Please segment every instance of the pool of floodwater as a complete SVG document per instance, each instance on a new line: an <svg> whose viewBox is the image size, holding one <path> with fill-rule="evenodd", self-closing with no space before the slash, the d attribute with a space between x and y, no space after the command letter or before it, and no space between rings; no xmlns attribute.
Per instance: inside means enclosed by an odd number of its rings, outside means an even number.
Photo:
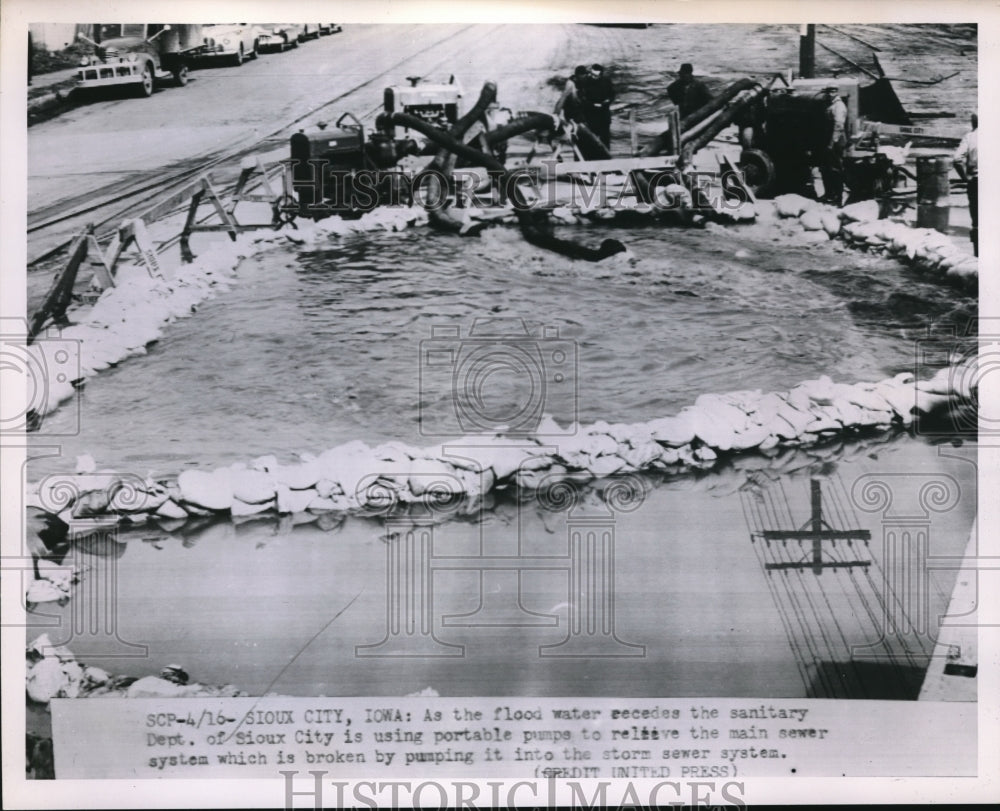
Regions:
<svg viewBox="0 0 1000 811"><path fill-rule="evenodd" d="M824 373L840 381L875 380L913 367L915 342L930 327L964 326L976 307L975 299L942 285L928 283L896 262L820 246L815 248L746 241L735 228L725 232L593 227L571 232L592 245L611 235L627 243L634 259L592 263L569 260L528 246L514 228L499 228L465 239L424 229L333 238L309 250L275 249L242 262L237 287L202 305L196 315L170 325L149 352L91 379L75 404L47 416L43 433L72 434L61 439L61 456L32 462L30 476L71 469L76 455L90 452L102 468L168 475L187 465L208 466L248 460L258 454L322 450L358 437L370 443L393 439L426 446L494 425L523 426L547 412L560 422L643 421L674 413L703 393L744 389L783 390Z"/></svg>
<svg viewBox="0 0 1000 811"><path fill-rule="evenodd" d="M826 550L836 558L868 560L890 572L901 557L897 517L925 517L928 556L961 555L976 511L975 448L938 446L905 435L787 454L772 461L750 456L718 471L665 480L643 479L641 495L624 499L598 489L581 490L567 503L516 500L502 494L481 513L396 516L267 518L241 521L197 519L182 526L153 522L119 534L117 541L81 544L79 561L91 567L67 606L40 605L33 622L59 624L48 633L89 662L114 672L143 675L177 662L202 683L232 683L253 694L332 695L404 695L430 686L443 695L735 696L913 698L933 644L933 631L896 639L888 649L878 648L883 613L904 603L915 628L924 619L933 630L946 607L956 572L931 570L919 593L907 593L898 571L884 585L875 567L866 587L864 570L765 572L762 542L751 543L746 498L758 498L771 529L798 528L810 517L809 479L820 478L826 518L835 528L869 530L871 542ZM892 504L880 509L857 489L873 479L882 482ZM97 632L91 624L112 587L117 611ZM810 550L796 542L775 553L784 561L801 560ZM932 480L951 495L922 502Z"/></svg>

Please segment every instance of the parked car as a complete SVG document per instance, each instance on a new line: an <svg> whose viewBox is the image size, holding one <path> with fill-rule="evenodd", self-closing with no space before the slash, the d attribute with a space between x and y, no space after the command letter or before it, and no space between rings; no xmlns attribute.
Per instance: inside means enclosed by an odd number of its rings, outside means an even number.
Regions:
<svg viewBox="0 0 1000 811"><path fill-rule="evenodd" d="M319 24L320 35L324 36L340 32L342 29L340 25L331 23Z"/></svg>
<svg viewBox="0 0 1000 811"><path fill-rule="evenodd" d="M308 39L318 39L321 34L321 24L306 24L302 26L303 30L302 34L300 37L300 41L304 41Z"/></svg>
<svg viewBox="0 0 1000 811"><path fill-rule="evenodd" d="M245 59L255 59L258 51L258 39L260 31L258 27L244 23L231 23L227 24L216 24L203 26L205 46L204 56L211 58L218 58L238 66L242 64Z"/></svg>
<svg viewBox="0 0 1000 811"><path fill-rule="evenodd" d="M258 37L258 52L273 51L281 51L298 46L299 42L304 38L304 26L300 24L269 23L261 25Z"/></svg>

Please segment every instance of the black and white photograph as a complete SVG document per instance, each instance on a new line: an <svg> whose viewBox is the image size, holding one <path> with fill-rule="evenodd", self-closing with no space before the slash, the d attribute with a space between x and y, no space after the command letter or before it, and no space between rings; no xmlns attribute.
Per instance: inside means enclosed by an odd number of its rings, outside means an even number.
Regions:
<svg viewBox="0 0 1000 811"><path fill-rule="evenodd" d="M979 223L979 126L996 131L990 85L1000 19L988 3L509 4L11 3L3 8L2 465L5 807L149 807L744 806L753 802L996 800L996 661L995 392L988 383L1000 336L991 300L997 236ZM209 22L324 14L339 23Z"/></svg>

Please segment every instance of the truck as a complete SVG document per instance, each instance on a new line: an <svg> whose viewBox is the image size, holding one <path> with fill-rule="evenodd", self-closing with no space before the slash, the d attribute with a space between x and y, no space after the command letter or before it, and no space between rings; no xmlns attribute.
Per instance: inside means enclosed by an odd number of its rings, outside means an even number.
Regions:
<svg viewBox="0 0 1000 811"><path fill-rule="evenodd" d="M92 46L93 51L82 58L78 74L77 89L84 91L97 88L116 86L131 86L140 97L151 97L156 82L171 80L178 86L187 85L190 60L203 53L204 47L201 25L139 24L94 24L95 40L79 33L78 39Z"/></svg>

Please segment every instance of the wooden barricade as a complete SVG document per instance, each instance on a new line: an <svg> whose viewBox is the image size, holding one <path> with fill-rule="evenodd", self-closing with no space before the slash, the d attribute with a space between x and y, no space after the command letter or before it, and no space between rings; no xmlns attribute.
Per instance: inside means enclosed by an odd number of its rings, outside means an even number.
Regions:
<svg viewBox="0 0 1000 811"><path fill-rule="evenodd" d="M145 209L122 221L105 248L101 247L91 223L71 241L66 265L56 276L41 306L32 317L28 337L29 342L49 324L66 325L66 311L75 296L92 301L108 288L114 286L117 267L123 255L133 249L151 277L165 279L159 257L160 250L149 233L148 226L187 205L186 221L177 237L184 263L194 259L189 242L191 233L225 231L234 242L239 232L280 226L279 208L287 192L287 183L283 180L281 193L275 191L268 171L258 155L243 161L239 178L226 203L207 175L203 175ZM273 216L269 223L242 224L236 217L236 209L240 202L263 202L272 205ZM93 271L88 290L80 294L74 294L81 268L86 264ZM205 201L209 204L217 222L197 221L199 209ZM250 185L256 179L261 191L253 192Z"/></svg>

